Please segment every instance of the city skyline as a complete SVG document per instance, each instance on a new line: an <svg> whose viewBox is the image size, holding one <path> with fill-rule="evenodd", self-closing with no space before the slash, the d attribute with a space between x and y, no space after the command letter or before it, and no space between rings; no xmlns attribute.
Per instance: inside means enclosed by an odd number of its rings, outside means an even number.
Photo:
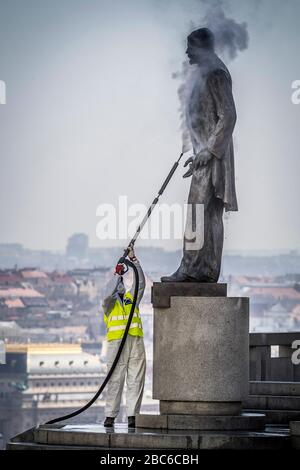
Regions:
<svg viewBox="0 0 300 470"><path fill-rule="evenodd" d="M92 246L109 246L109 242L101 242L96 238L97 208L102 202L116 205L119 194L126 194L130 203L149 204L181 150L181 138L177 91L179 82L171 77L180 70L185 56L185 38L192 24L199 25L205 13L205 2L190 0L186 2L174 1L123 2L91 1L88 8L83 0L63 0L54 4L42 4L35 0L25 2L0 2L0 32L1 78L6 84L6 104L0 106L1 143L0 210L2 225L0 242L19 242L32 249L63 250L69 233L84 232L89 235ZM238 117L234 135L236 155L236 178L239 212L230 214L225 224L225 250L251 250L263 249L280 250L299 249L300 219L296 216L299 197L299 106L292 103L292 83L300 77L296 56L299 48L298 23L300 4L295 0L289 0L283 4L277 0L245 1L228 0L223 3L227 15L239 22L247 22L249 46L230 62L225 58L232 74ZM175 175L163 198L163 204L184 203L187 198L189 181L182 180L182 166ZM179 250L182 243L157 240L153 245Z"/></svg>

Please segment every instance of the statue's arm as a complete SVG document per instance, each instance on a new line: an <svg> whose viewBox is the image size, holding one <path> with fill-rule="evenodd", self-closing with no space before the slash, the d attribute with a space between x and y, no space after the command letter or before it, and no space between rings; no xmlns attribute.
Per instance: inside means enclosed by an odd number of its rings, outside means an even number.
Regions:
<svg viewBox="0 0 300 470"><path fill-rule="evenodd" d="M221 159L226 152L229 144L231 140L236 121L236 112L234 100L232 92L232 86L230 77L222 70L215 70L208 76L208 86L213 97L217 113L218 119L215 129L209 138L207 148L213 155L219 159Z"/></svg>

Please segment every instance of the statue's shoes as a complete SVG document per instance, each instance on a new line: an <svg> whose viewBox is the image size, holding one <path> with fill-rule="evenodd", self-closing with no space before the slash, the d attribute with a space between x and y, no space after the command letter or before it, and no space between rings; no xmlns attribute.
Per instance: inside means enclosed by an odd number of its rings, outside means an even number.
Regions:
<svg viewBox="0 0 300 470"><path fill-rule="evenodd" d="M206 276L204 276L199 279L194 278L183 273L181 273L178 269L176 272L169 276L165 276L161 277L161 282L185 282L206 283L217 283L217 280L214 279Z"/></svg>
<svg viewBox="0 0 300 470"><path fill-rule="evenodd" d="M198 282L197 279L195 279L187 275L182 273L177 270L176 272L169 276L165 276L161 277L161 282Z"/></svg>

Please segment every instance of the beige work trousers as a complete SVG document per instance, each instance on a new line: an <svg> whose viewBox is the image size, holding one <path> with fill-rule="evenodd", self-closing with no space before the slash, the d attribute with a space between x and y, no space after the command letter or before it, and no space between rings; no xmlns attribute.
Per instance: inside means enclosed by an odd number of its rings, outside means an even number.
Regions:
<svg viewBox="0 0 300 470"><path fill-rule="evenodd" d="M134 416L139 413L141 405L144 387L146 366L146 360L144 342L143 338L138 336L133 336L128 334L125 344L118 363L106 387L106 398L105 417L116 417L120 409L122 394L126 377L126 406L127 416ZM108 342L107 351L107 369L109 370L116 355L122 339Z"/></svg>

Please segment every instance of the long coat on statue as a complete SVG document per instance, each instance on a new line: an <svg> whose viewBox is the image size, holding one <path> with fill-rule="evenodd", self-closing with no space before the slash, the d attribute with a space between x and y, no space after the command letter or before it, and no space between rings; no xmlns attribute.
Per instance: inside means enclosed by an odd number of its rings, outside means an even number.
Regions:
<svg viewBox="0 0 300 470"><path fill-rule="evenodd" d="M235 106L232 91L232 83L230 74L223 62L213 53L205 62L205 66L199 65L192 66L184 88L184 151L192 148L195 156L203 149L208 149L212 155L208 163L193 172L188 201L189 207L195 207L200 204L204 206L203 245L196 247L190 245L190 239L185 235L183 257L179 269L175 274L200 282L217 282L220 272L224 236L222 216L224 211L238 211L235 187L234 156L232 134L235 126L236 118ZM196 227L194 233L199 234L199 226L194 224L193 215L187 217L187 228Z"/></svg>
<svg viewBox="0 0 300 470"><path fill-rule="evenodd" d="M185 137L190 142L185 142L186 147L192 147L195 155L202 149L206 148L215 156L211 161L211 175L216 197L222 200L226 211L238 211L235 187L234 155L232 135L236 120L236 113L232 90L232 83L230 74L224 63L213 53L210 61L202 67L193 65L185 86ZM197 177L197 172L194 172L191 188L191 192L196 184L198 191L201 184Z"/></svg>

